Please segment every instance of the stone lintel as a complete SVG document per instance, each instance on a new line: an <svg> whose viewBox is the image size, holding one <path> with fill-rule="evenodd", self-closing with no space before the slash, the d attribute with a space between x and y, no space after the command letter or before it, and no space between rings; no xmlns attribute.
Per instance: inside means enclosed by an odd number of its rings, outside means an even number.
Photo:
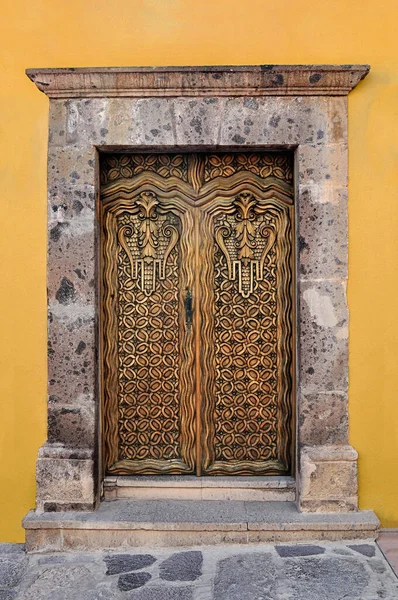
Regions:
<svg viewBox="0 0 398 600"><path fill-rule="evenodd" d="M139 67L44 69L27 69L26 74L48 98L137 97L226 96L230 97L249 96L345 96L369 73L369 65L257 65L252 66Z"/></svg>

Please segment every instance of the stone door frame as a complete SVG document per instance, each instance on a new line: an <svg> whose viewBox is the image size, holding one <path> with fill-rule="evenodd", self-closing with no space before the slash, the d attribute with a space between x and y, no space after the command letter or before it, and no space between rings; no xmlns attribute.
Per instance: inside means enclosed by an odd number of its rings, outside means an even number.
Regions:
<svg viewBox="0 0 398 600"><path fill-rule="evenodd" d="M295 151L295 181L297 265L296 466L297 503L301 512L336 512L357 510L357 454L348 440L348 313L346 295L348 235L347 217L347 95L370 71L367 65L319 66L259 66L241 67L209 67L28 69L28 76L50 99L48 176L48 439L39 451L37 466L37 511L93 510L100 499L102 486L101 445L99 326L99 236L98 227L99 171L98 151L116 150L137 151L144 149L160 151L291 149Z"/></svg>

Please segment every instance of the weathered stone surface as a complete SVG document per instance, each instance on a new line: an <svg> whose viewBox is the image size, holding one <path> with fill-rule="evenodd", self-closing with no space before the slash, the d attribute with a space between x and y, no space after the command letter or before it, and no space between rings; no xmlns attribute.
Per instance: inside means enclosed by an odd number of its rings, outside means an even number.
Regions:
<svg viewBox="0 0 398 600"><path fill-rule="evenodd" d="M380 560L370 560L372 561L368 561L368 565L371 570L375 573L380 574L386 573L388 569L386 563ZM396 572L396 569L394 569L394 565L391 560L391 566Z"/></svg>
<svg viewBox="0 0 398 600"><path fill-rule="evenodd" d="M4 557L0 555L0 587L8 588L12 588L17 586L20 582L25 572L26 568L26 560L25 555L17 558L12 558L8 556Z"/></svg>
<svg viewBox="0 0 398 600"><path fill-rule="evenodd" d="M45 510L50 512L64 510L84 510L93 507L95 501L94 480L94 463L92 458L78 458L77 448L74 452L69 450L64 456L62 452L62 446L54 448L61 451L54 456L50 456L52 448L50 443L41 447L41 454L37 461L36 475L38 487L37 498L37 512Z"/></svg>
<svg viewBox="0 0 398 600"><path fill-rule="evenodd" d="M325 548L319 546L313 545L296 545L292 546L276 546L275 548L280 557L292 557L309 556L313 555L322 554L325 552Z"/></svg>
<svg viewBox="0 0 398 600"><path fill-rule="evenodd" d="M283 576L279 579L279 590L289 590L291 600L319 600L323 598L329 600L340 600L344 598L363 600L363 594L369 584L370 578L363 564L356 561L338 557L325 560L317 558L286 559Z"/></svg>
<svg viewBox="0 0 398 600"><path fill-rule="evenodd" d="M50 264L48 270L48 295L50 303L58 307L73 306L76 314L80 306L95 305L96 282L95 267L95 232L93 220L80 221L76 220L52 221L49 228L48 249Z"/></svg>
<svg viewBox="0 0 398 600"><path fill-rule="evenodd" d="M301 454L300 510L307 512L344 512L357 509L357 453L349 446L315 446L313 447L303 447Z"/></svg>
<svg viewBox="0 0 398 600"><path fill-rule="evenodd" d="M110 555L104 558L107 568L106 575L112 575L141 569L150 566L157 561L155 557L149 554L119 554L117 555Z"/></svg>
<svg viewBox="0 0 398 600"><path fill-rule="evenodd" d="M48 355L48 396L50 409L57 404L65 406L70 404L89 408L94 405L96 394L95 354L96 350L95 321L91 307L63 307L54 305L49 314ZM92 435L93 427L87 429L88 424L86 419L84 436ZM80 431L83 435L83 423ZM79 441L78 446L81 447L81 441Z"/></svg>
<svg viewBox="0 0 398 600"><path fill-rule="evenodd" d="M93 403L91 403L87 406L76 404L63 405L59 403L50 402L48 410L48 443L56 442L64 444L68 447L73 448L88 448L94 443L95 413Z"/></svg>
<svg viewBox="0 0 398 600"><path fill-rule="evenodd" d="M321 139L325 142L328 134L327 101L323 98L298 98L291 99L279 97L272 98L231 98L225 99L221 117L219 143L226 145L246 145L269 144L289 146L295 144L310 144L315 143Z"/></svg>
<svg viewBox="0 0 398 600"><path fill-rule="evenodd" d="M347 229L348 225L347 196L347 188L337 188L326 181L320 184L300 185L297 199L299 224L298 253L299 268L298 277L302 280L337 278L346 279L348 275L348 246Z"/></svg>
<svg viewBox="0 0 398 600"><path fill-rule="evenodd" d="M48 185L50 190L54 186L91 186L95 185L95 171L96 149L88 143L80 147L74 146L57 147L49 149L48 158Z"/></svg>
<svg viewBox="0 0 398 600"><path fill-rule="evenodd" d="M144 586L151 578L151 574L144 572L140 572L138 573L126 573L119 576L118 581L118 589L124 592L139 588Z"/></svg>
<svg viewBox="0 0 398 600"><path fill-rule="evenodd" d="M141 589L137 592L130 596L131 600L193 600L193 588L188 586L180 587L170 587L166 588L163 586L154 586Z"/></svg>
<svg viewBox="0 0 398 600"><path fill-rule="evenodd" d="M346 141L337 144L317 143L301 143L297 150L298 166L298 180L299 186L308 185L312 185L314 189L318 188L319 192L319 200L325 202L330 198L329 193L333 194L333 188L343 189L346 188L348 179L348 153L347 142ZM326 182L330 186L324 186Z"/></svg>
<svg viewBox="0 0 398 600"><path fill-rule="evenodd" d="M374 544L359 544L355 545L349 545L348 547L357 552L365 556L370 557L370 558L375 556L375 548Z"/></svg>
<svg viewBox="0 0 398 600"><path fill-rule="evenodd" d="M277 570L270 553L251 553L246 555L237 555L223 560L219 562L214 582L214 597L218 600L235 600L263 598L275 598L276 580Z"/></svg>
<svg viewBox="0 0 398 600"><path fill-rule="evenodd" d="M224 110L225 100L222 98L199 98L187 100L179 98L172 101L172 109L173 115L175 116L174 127L176 143L180 145L203 144L213 146L217 145L219 141L220 131Z"/></svg>
<svg viewBox="0 0 398 600"><path fill-rule="evenodd" d="M39 89L51 98L94 98L191 96L195 97L220 96L307 96L345 96L366 76L370 69L369 65L252 65L248 66L202 66L170 67L133 67L53 69L28 69L26 73Z"/></svg>
<svg viewBox="0 0 398 600"><path fill-rule="evenodd" d="M119 500L115 502L102 502L95 512L89 513L70 512L66 515L50 512L43 514L29 513L24 522L29 551L48 549L48 544L55 550L83 550L120 549L144 547L150 544L158 548L182 546L221 545L229 543L244 544L255 542L299 542L324 539L374 539L378 533L379 521L372 511L361 511L344 514L311 515L298 512L294 502L249 502L185 501L181 500L145 501ZM43 539L37 539L37 533L43 534Z"/></svg>
<svg viewBox="0 0 398 600"><path fill-rule="evenodd" d="M14 588L0 587L0 599L37 600L124 600L192 600L199 597L208 600L318 600L371 600L381 599L392 600L398 596L398 582L376 544L356 544L374 549L374 557L370 558L347 547L347 543L329 543L313 545L287 545L281 546L263 545L240 550L226 545L215 548L202 548L203 563L201 567L202 576L186 586L180 581L159 580L157 564L172 558L171 551L151 550L150 556L157 560L151 567L151 573L144 571L107 575L106 570L106 561L118 555L83 552L48 554L44 556L28 555L26 559L28 565L22 581ZM17 563L26 558L23 553L2 554L0 549L0 556ZM125 557L148 556L138 551ZM318 556L304 555L305 552L321 552ZM279 553L281 548L289 549L289 555Z"/></svg>
<svg viewBox="0 0 398 600"><path fill-rule="evenodd" d="M11 559L16 558L15 555L23 556L25 552L25 545L21 543L14 543L0 542L0 557L6 558L6 555L14 555L10 557Z"/></svg>
<svg viewBox="0 0 398 600"><path fill-rule="evenodd" d="M0 600L14 600L16 597L18 592L16 591L18 590L13 590L1 589L0 587Z"/></svg>
<svg viewBox="0 0 398 600"><path fill-rule="evenodd" d="M21 600L50 600L50 598L57 598L57 600L71 600L76 598L76 588L80 587L83 596L83 587L90 575L89 569L85 566L79 566L69 567L57 566L43 569L28 588L21 595Z"/></svg>
<svg viewBox="0 0 398 600"><path fill-rule="evenodd" d="M340 393L334 392L323 392L304 395L300 395L299 424L299 440L301 444L312 446L332 444L348 444L348 417L347 410L348 398L345 392Z"/></svg>
<svg viewBox="0 0 398 600"><path fill-rule="evenodd" d="M345 143L348 138L348 101L347 97L327 97L328 109L328 135L327 140L331 143Z"/></svg>
<svg viewBox="0 0 398 600"><path fill-rule="evenodd" d="M330 280L328 281L308 281L299 283L300 336L299 336L300 394L306 394L335 391L344 392L348 389L348 317L346 297L346 282L342 280Z"/></svg>
<svg viewBox="0 0 398 600"><path fill-rule="evenodd" d="M68 222L73 223L76 221L94 222L95 218L95 190L93 185L82 186L72 185L57 184L50 187L48 191L48 222L50 235L55 242L62 232L62 225L58 229L54 229L58 223Z"/></svg>
<svg viewBox="0 0 398 600"><path fill-rule="evenodd" d="M202 551L187 551L174 554L160 564L160 575L161 579L169 581L193 581L201 576L201 568L203 561Z"/></svg>

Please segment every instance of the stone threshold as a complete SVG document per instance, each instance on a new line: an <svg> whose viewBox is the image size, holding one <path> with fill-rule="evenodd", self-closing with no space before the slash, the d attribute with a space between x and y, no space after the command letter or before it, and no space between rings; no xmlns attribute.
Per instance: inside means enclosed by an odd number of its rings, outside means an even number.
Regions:
<svg viewBox="0 0 398 600"><path fill-rule="evenodd" d="M296 485L293 477L285 476L222 476L216 477L206 476L202 477L190 476L170 476L166 475L154 476L142 476L107 476L104 480L103 494L106 501L121 498L143 499L209 500L274 501L294 501L296 497Z"/></svg>
<svg viewBox="0 0 398 600"><path fill-rule="evenodd" d="M342 540L359 539L376 540L379 528L379 521L373 511L362 511L346 513L312 514L299 512L294 502L193 501L171 500L148 501L144 502L124 499L111 502L102 502L95 512L37 513L31 510L22 522L26 532L26 547L28 552L116 549L150 546L154 548L166 547L273 542L320 540Z"/></svg>

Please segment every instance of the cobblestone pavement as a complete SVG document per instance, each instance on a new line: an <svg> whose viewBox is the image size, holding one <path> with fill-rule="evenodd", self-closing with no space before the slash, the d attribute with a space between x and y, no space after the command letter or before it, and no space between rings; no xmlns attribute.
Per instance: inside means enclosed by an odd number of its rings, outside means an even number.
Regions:
<svg viewBox="0 0 398 600"><path fill-rule="evenodd" d="M192 549L148 550L129 549L123 552L65 553L26 556L22 545L0 544L0 600L238 600L398 600L398 581L377 545L372 543L326 543L208 547Z"/></svg>

